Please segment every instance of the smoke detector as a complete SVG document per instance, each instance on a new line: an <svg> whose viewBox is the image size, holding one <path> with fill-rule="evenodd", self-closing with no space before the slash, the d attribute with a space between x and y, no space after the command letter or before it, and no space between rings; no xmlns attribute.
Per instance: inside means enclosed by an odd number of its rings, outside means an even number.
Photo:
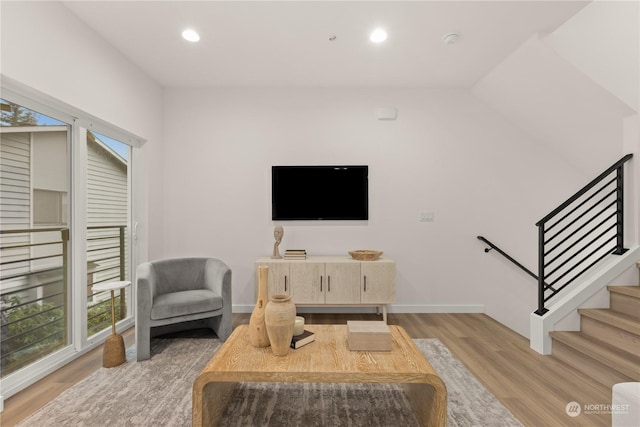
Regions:
<svg viewBox="0 0 640 427"><path fill-rule="evenodd" d="M443 42L446 44L456 44L460 37L458 33L448 33L442 37Z"/></svg>

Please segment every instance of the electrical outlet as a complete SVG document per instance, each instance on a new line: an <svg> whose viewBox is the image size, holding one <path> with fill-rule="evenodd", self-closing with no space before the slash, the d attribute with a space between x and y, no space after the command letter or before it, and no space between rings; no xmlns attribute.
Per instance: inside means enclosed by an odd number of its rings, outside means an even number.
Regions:
<svg viewBox="0 0 640 427"><path fill-rule="evenodd" d="M420 212L419 221L420 222L434 222L435 220L435 213L433 212Z"/></svg>

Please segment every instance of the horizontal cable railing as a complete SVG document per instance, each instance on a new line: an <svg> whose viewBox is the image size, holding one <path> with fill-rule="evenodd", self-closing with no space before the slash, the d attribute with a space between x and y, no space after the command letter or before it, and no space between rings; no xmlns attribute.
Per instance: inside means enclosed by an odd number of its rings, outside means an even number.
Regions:
<svg viewBox="0 0 640 427"><path fill-rule="evenodd" d="M624 164L634 156L628 154L615 163L546 216L536 223L538 230L538 309L534 312L541 316L549 310L545 306L548 301L608 256L612 254L621 255L627 250L624 246Z"/></svg>
<svg viewBox="0 0 640 427"><path fill-rule="evenodd" d="M64 228L0 230L0 260L0 344L1 352L0 367L3 377L63 347L67 342L68 325L67 321L68 305L67 274L69 230Z"/></svg>
<svg viewBox="0 0 640 427"><path fill-rule="evenodd" d="M68 252L69 230L65 228L39 228L32 229L0 230L0 364L3 377L67 345L68 323ZM110 300L92 292L92 285L97 283L125 279L125 226L92 226L87 228L87 310L88 336L92 335L110 326L111 322ZM116 317L121 320L126 314L126 300L124 291L117 296Z"/></svg>
<svg viewBox="0 0 640 427"><path fill-rule="evenodd" d="M480 240L490 247L484 249L485 253L487 253L494 250L511 262L522 270L537 281L539 280L538 276L529 269L524 266L489 240L482 236L477 236L477 239ZM547 284L545 284L545 287L553 289Z"/></svg>
<svg viewBox="0 0 640 427"><path fill-rule="evenodd" d="M538 281L538 309L534 312L540 316L549 311L545 306L548 301L608 256L612 254L621 255L627 251L624 247L624 164L632 158L633 154L628 154L614 164L538 222L538 275L534 273L483 236L476 237L489 246L484 252L494 250Z"/></svg>

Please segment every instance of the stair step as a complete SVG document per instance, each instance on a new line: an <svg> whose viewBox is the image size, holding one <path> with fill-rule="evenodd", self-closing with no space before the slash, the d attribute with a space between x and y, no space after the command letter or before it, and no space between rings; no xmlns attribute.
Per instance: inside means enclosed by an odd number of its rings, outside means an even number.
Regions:
<svg viewBox="0 0 640 427"><path fill-rule="evenodd" d="M635 335L640 336L640 322L635 318L623 313L608 309L578 309L578 313L582 316L590 318L606 324L623 330Z"/></svg>
<svg viewBox="0 0 640 427"><path fill-rule="evenodd" d="M608 309L579 309L578 311L581 315L581 331L583 335L595 338L621 350L634 354L640 354L640 319L629 316L623 313Z"/></svg>
<svg viewBox="0 0 640 427"><path fill-rule="evenodd" d="M628 382L633 382L632 378L620 372L577 350L570 345L565 344L563 336L557 337L553 334L565 333L578 334L580 332L551 332L553 343L553 357L572 368L587 376L607 389L611 389L614 384Z"/></svg>
<svg viewBox="0 0 640 427"><path fill-rule="evenodd" d="M628 315L640 319L640 286L608 286L607 288L610 294L611 309Z"/></svg>
<svg viewBox="0 0 640 427"><path fill-rule="evenodd" d="M608 286L607 288L609 292L614 293L623 294L635 298L640 299L640 286Z"/></svg>
<svg viewBox="0 0 640 427"><path fill-rule="evenodd" d="M580 354L579 359L585 356L603 365L602 371L613 370L633 381L640 381L640 356L624 352L602 341L592 337L586 336L580 332L574 332L556 331L551 333L551 337ZM577 369L582 370L578 365L570 360L563 360ZM613 381L620 382L620 378L612 378ZM584 372L593 376L594 372ZM610 386L613 384L606 384L605 385Z"/></svg>

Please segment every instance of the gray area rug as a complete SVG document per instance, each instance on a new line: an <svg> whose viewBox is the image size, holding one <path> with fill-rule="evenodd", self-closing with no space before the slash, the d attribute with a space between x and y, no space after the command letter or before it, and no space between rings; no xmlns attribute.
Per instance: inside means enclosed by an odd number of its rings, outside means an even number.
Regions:
<svg viewBox="0 0 640 427"><path fill-rule="evenodd" d="M25 427L68 426L114 427L119 426L191 426L191 394L193 382L220 345L218 339L206 338L152 339L151 360L135 362L135 349L127 351L127 363L115 368L102 368L63 393L18 425ZM235 392L224 415L224 426L359 426L410 427L418 424L402 391L398 386L379 384L285 384L247 383L241 385ZM448 426L522 426L512 415L437 339L415 339L415 343L442 378L448 389Z"/></svg>

